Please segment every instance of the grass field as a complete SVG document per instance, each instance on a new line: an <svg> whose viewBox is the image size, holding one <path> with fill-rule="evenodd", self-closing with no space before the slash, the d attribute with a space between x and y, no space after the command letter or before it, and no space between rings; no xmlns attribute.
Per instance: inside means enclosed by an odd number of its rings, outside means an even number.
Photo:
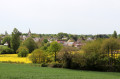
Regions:
<svg viewBox="0 0 120 79"><path fill-rule="evenodd" d="M101 72L89 71L73 70L67 69L51 68L46 67L44 68L45 67L40 67L28 64L12 64L4 63L0 63L0 79L120 79L120 73L112 72Z"/></svg>

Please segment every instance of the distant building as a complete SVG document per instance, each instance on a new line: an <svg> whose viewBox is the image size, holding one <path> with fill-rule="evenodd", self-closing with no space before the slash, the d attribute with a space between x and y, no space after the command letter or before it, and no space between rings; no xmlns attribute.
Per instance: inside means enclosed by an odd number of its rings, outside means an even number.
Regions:
<svg viewBox="0 0 120 79"><path fill-rule="evenodd" d="M57 40L58 43L64 44L66 41L62 40Z"/></svg>
<svg viewBox="0 0 120 79"><path fill-rule="evenodd" d="M63 40L67 40L69 38L65 37L63 38L61 39Z"/></svg>
<svg viewBox="0 0 120 79"><path fill-rule="evenodd" d="M85 40L90 41L94 40L90 37L89 37Z"/></svg>
<svg viewBox="0 0 120 79"><path fill-rule="evenodd" d="M39 42L40 40L40 38L36 37L37 38L33 38L33 39L35 42Z"/></svg>
<svg viewBox="0 0 120 79"><path fill-rule="evenodd" d="M31 37L31 33L30 28L27 36L25 35L21 35L20 38L21 40L25 40L29 37Z"/></svg>
<svg viewBox="0 0 120 79"><path fill-rule="evenodd" d="M3 45L8 46L8 43L7 42Z"/></svg>
<svg viewBox="0 0 120 79"><path fill-rule="evenodd" d="M31 37L31 32L29 28L28 36L26 37Z"/></svg>

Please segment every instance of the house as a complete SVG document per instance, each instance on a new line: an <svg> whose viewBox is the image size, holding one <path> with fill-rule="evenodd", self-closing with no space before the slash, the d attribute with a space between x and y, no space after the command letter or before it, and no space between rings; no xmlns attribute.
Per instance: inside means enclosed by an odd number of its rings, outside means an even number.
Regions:
<svg viewBox="0 0 120 79"><path fill-rule="evenodd" d="M74 42L67 42L67 46L72 46L70 47L74 46Z"/></svg>
<svg viewBox="0 0 120 79"><path fill-rule="evenodd" d="M64 44L66 41L64 40L57 40L58 43Z"/></svg>
<svg viewBox="0 0 120 79"><path fill-rule="evenodd" d="M40 40L40 38L38 37L32 39L36 42L39 42Z"/></svg>
<svg viewBox="0 0 120 79"><path fill-rule="evenodd" d="M67 46L74 46L74 40L73 39L69 39L66 43Z"/></svg>
<svg viewBox="0 0 120 79"><path fill-rule="evenodd" d="M8 45L7 41L4 45L4 46L8 46Z"/></svg>
<svg viewBox="0 0 120 79"><path fill-rule="evenodd" d="M50 43L54 41L58 41L57 40L56 38L49 38L48 40Z"/></svg>
<svg viewBox="0 0 120 79"><path fill-rule="evenodd" d="M79 43L75 42L74 45L74 47L80 47L81 48L84 44L85 46L85 44L81 42L82 43Z"/></svg>
<svg viewBox="0 0 120 79"><path fill-rule="evenodd" d="M90 37L88 37L86 41L91 41L94 40Z"/></svg>
<svg viewBox="0 0 120 79"><path fill-rule="evenodd" d="M26 40L27 38L27 36L25 35L21 35L20 38L22 40Z"/></svg>
<svg viewBox="0 0 120 79"><path fill-rule="evenodd" d="M67 40L69 38L65 37L63 38L61 39L63 40Z"/></svg>

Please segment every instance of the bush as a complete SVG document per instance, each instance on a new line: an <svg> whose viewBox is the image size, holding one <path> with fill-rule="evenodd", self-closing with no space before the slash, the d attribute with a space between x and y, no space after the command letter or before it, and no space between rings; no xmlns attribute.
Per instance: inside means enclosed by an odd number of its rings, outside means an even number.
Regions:
<svg viewBox="0 0 120 79"><path fill-rule="evenodd" d="M47 63L43 63L42 62L41 67L48 67L48 64Z"/></svg>
<svg viewBox="0 0 120 79"><path fill-rule="evenodd" d="M28 50L24 49L21 49L18 54L18 57L27 57L28 53L29 53Z"/></svg>
<svg viewBox="0 0 120 79"><path fill-rule="evenodd" d="M84 54L82 53L76 52L72 55L72 59L70 68L75 69L85 69L85 64L86 66Z"/></svg>
<svg viewBox="0 0 120 79"><path fill-rule="evenodd" d="M69 47L66 47L62 48L62 50L58 53L57 57L59 61L60 62L64 64L62 65L66 68L70 68L71 67L72 57L72 52L70 48Z"/></svg>
<svg viewBox="0 0 120 79"><path fill-rule="evenodd" d="M64 66L62 65L64 64L55 62L53 63L52 63L48 66L55 68L62 68Z"/></svg>
<svg viewBox="0 0 120 79"><path fill-rule="evenodd" d="M6 46L0 46L0 53L3 54L13 54L14 53L13 49L11 49Z"/></svg>
<svg viewBox="0 0 120 79"><path fill-rule="evenodd" d="M81 69L82 68L83 69L85 65L84 56L84 55L74 51L74 54L72 54L72 51L70 52L71 51L67 52L67 51L65 52L61 55L62 56L58 58L62 61L63 65L63 67L73 69Z"/></svg>
<svg viewBox="0 0 120 79"><path fill-rule="evenodd" d="M29 58L33 63L44 63L46 58L45 59L44 51L40 50L42 49L37 49L35 50L31 53L31 54Z"/></svg>
<svg viewBox="0 0 120 79"><path fill-rule="evenodd" d="M16 52L17 53L18 53L23 49L29 52L28 48L24 46L20 46Z"/></svg>

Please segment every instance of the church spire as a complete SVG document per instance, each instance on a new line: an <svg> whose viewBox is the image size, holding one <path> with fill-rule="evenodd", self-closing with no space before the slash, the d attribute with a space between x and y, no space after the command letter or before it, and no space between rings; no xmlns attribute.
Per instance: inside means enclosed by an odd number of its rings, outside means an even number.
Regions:
<svg viewBox="0 0 120 79"><path fill-rule="evenodd" d="M29 28L28 37L32 36L31 35L31 32Z"/></svg>

